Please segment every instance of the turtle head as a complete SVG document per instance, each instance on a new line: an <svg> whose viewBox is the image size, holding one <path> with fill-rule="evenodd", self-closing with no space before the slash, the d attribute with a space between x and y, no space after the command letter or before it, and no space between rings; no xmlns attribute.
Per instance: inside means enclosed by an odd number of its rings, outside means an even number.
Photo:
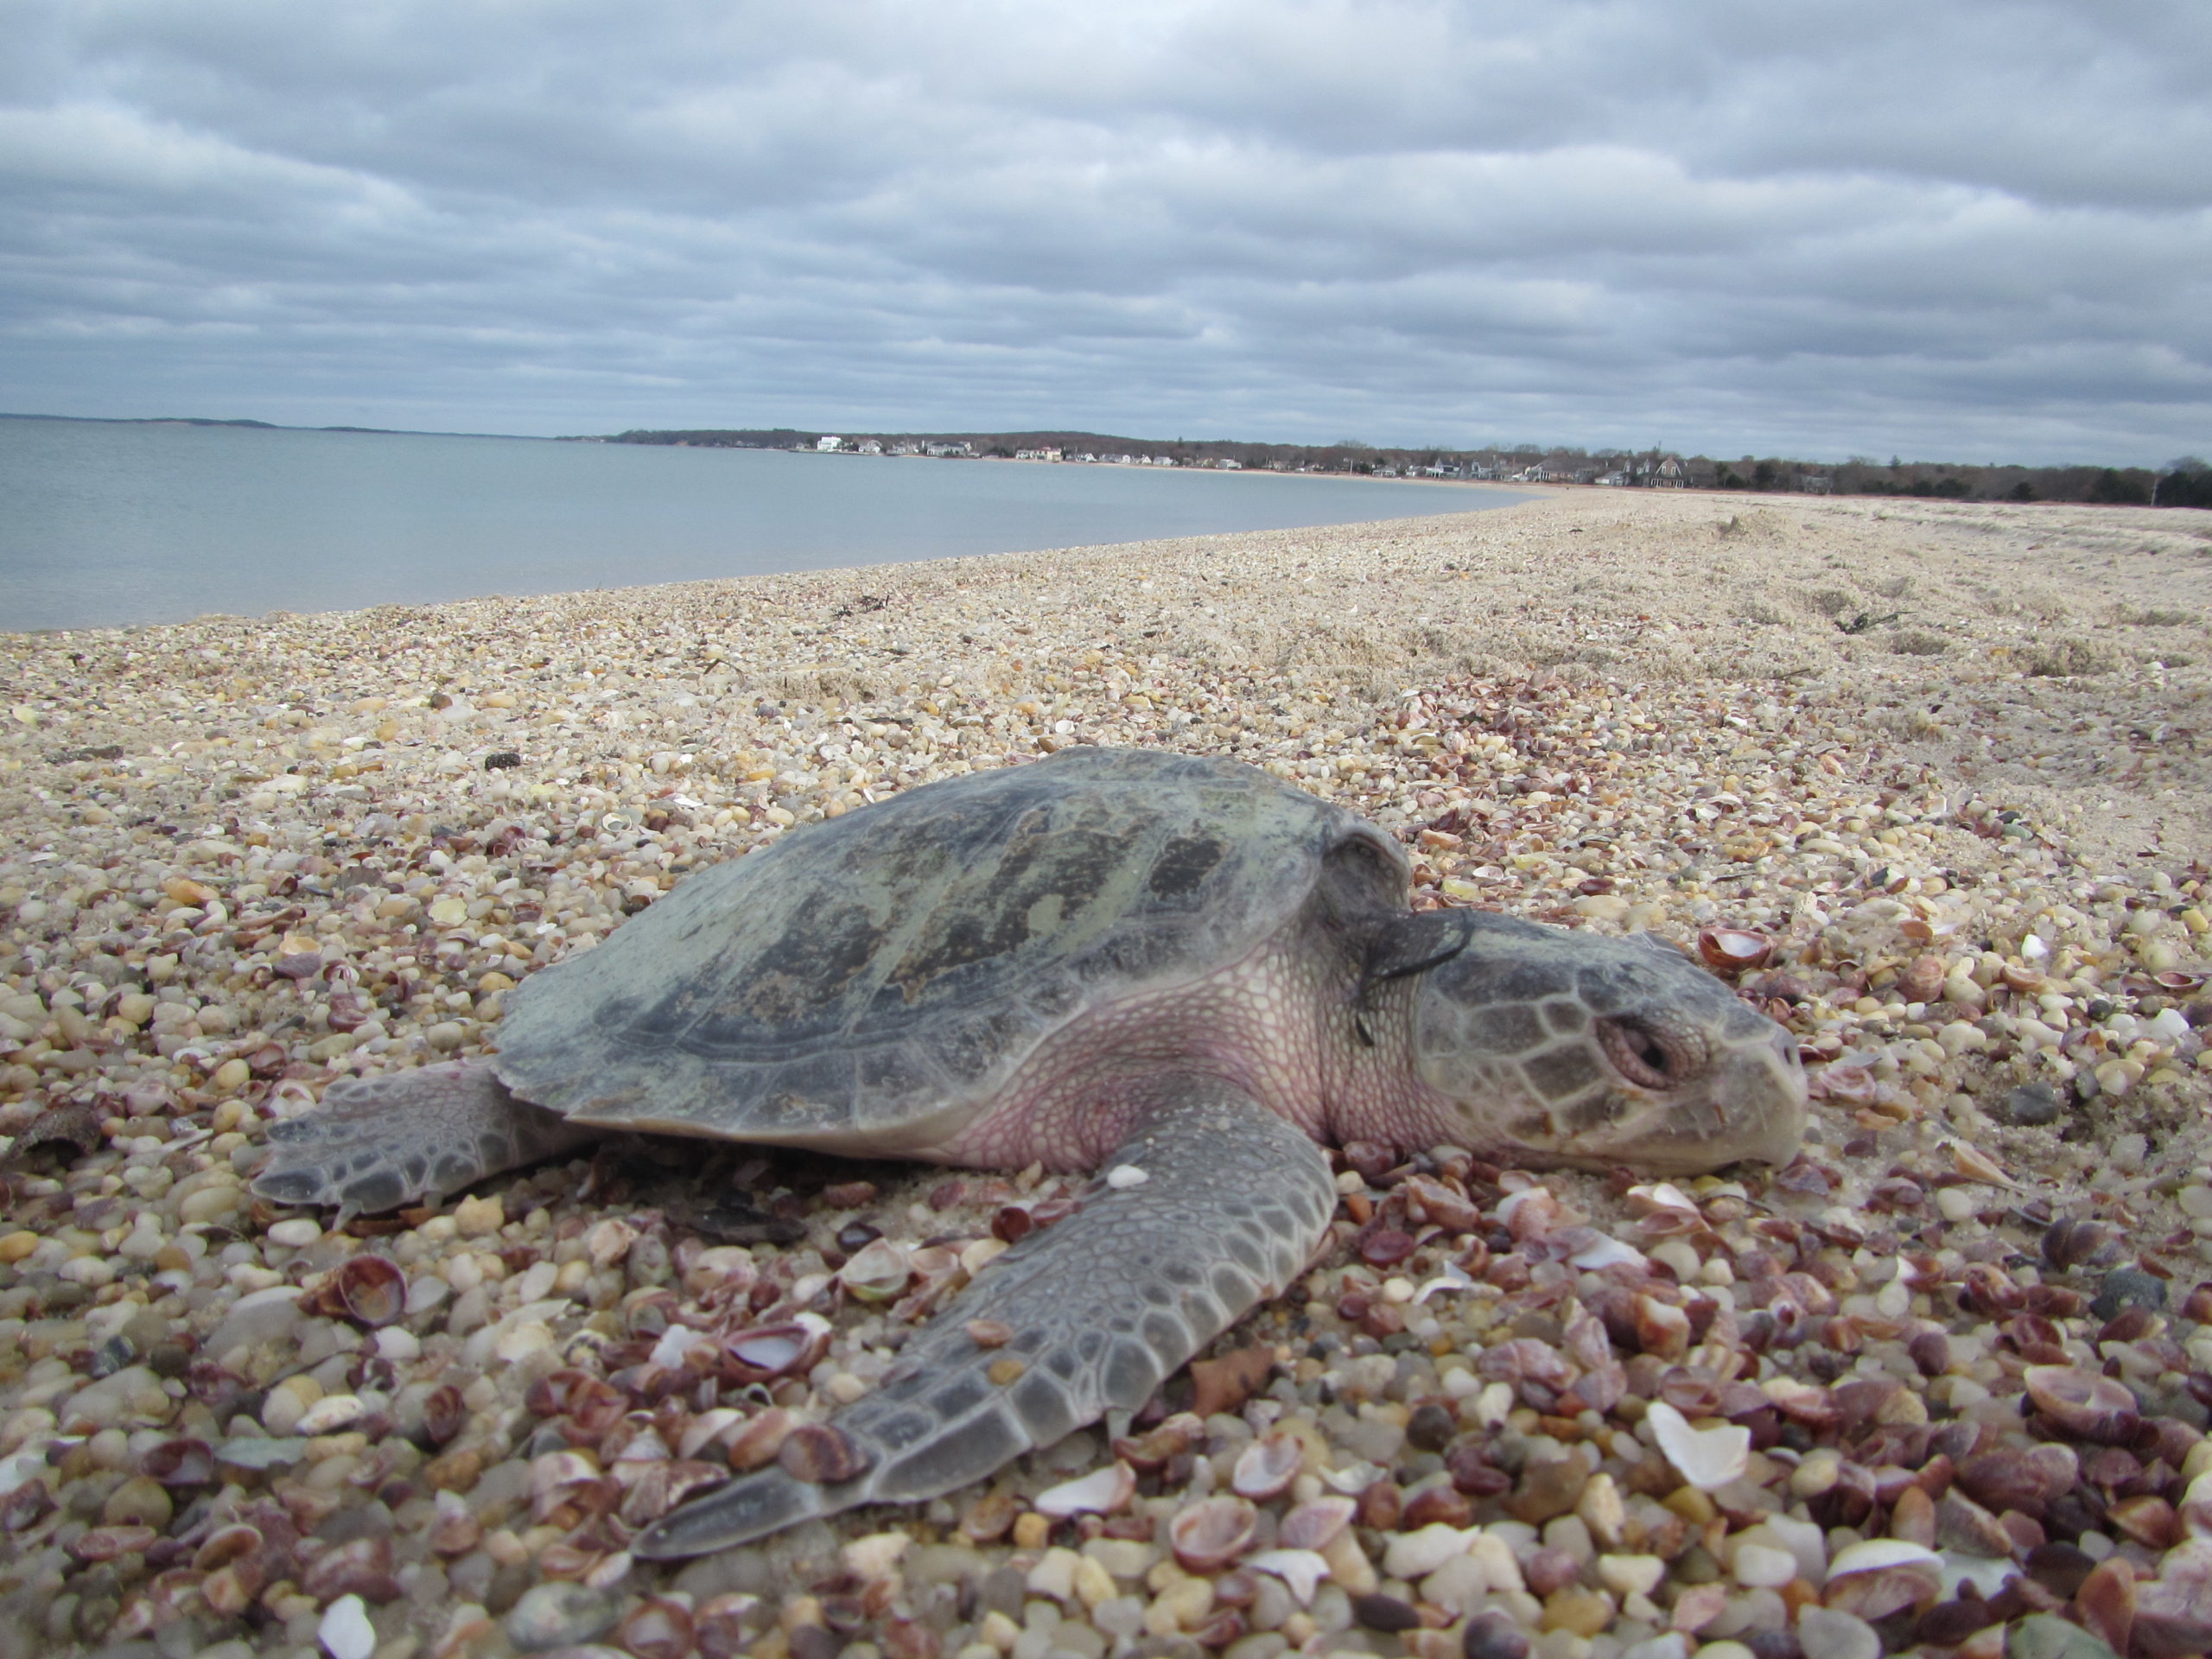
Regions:
<svg viewBox="0 0 2212 1659"><path fill-rule="evenodd" d="M1522 1154L1535 1161L1599 1167L1623 1165L1657 1173L1695 1173L1743 1159L1783 1164L1796 1154L1804 1129L1806 1085L1792 1038L1675 949L1646 935L1614 938L1472 911L1453 911L1465 943L1447 955L1432 949L1417 973L1411 1011L1412 1061L1422 1080L1465 1117L1463 1145Z"/></svg>

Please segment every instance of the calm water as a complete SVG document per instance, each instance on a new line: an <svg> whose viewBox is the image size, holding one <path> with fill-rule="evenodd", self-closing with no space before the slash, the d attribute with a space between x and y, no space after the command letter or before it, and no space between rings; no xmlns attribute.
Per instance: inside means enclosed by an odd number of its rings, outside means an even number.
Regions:
<svg viewBox="0 0 2212 1659"><path fill-rule="evenodd" d="M1503 506L1516 496L1389 481L1097 466L1050 466L557 442L541 440L362 434L0 418L0 630L130 625L219 613L251 615L593 588L1210 533L1334 524Z"/></svg>

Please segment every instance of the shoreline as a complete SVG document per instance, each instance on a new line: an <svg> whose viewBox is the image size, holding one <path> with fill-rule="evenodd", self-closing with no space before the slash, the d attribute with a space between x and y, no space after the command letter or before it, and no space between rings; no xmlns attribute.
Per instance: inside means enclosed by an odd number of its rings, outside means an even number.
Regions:
<svg viewBox="0 0 2212 1659"><path fill-rule="evenodd" d="M362 1595L378 1659L507 1659L548 1581L583 1580L559 1639L651 1648L652 1618L772 1659L834 1654L1098 1659L1212 1637L1230 1655L1459 1653L1468 1621L1503 1618L1548 1659L1615 1659L1681 1631L1681 1654L1791 1624L1805 1601L1891 1631L1836 1569L1859 1535L1916 1536L1895 1493L1850 1520L1802 1472L1825 1454L1893 1463L1869 1437L1969 1424L1993 1452L2027 1446L2022 1361L1985 1268L2023 1297L2042 1280L2059 1363L2097 1370L2118 1341L2145 1417L2174 1422L2170 1499L2212 1465L2188 1391L2212 1327L2212 1070L2201 1060L2212 861L2212 513L1586 490L1477 513L522 598L0 637L0 1461L24 1514L0 1573L0 1656L108 1649L120 1659L306 1657L345 1596ZM563 1507L550 1455L613 1459L651 1421L667 1463L726 1460L765 1401L646 1391L596 1440L533 1408L556 1369L626 1374L654 1319L709 1322L697 1293L738 1257L785 1314L820 1310L836 1326L818 1367L770 1390L802 1419L874 1384L904 1328L836 1288L840 1233L864 1222L932 1274L931 1237L988 1250L999 1211L1058 1195L1057 1178L717 1154L702 1174L643 1157L542 1166L416 1219L336 1234L244 1194L270 1121L302 1111L334 1077L481 1051L520 976L601 937L686 873L906 786L1090 741L1236 755L1361 810L1406 839L1422 896L1608 931L1753 928L1776 942L1765 995L1820 1079L1808 1160L1791 1179L1680 1183L1694 1228L1589 1174L1539 1176L1566 1211L1638 1247L1637 1293L1713 1321L1697 1347L1618 1352L1634 1401L1766 1381L1773 1399L1879 1400L1880 1424L1811 1415L1759 1448L1694 1535L1644 1411L1558 1415L1503 1372L1509 1340L1569 1352L1542 1233L1506 1236L1479 1288L1412 1300L1471 1243L1430 1229L1403 1268L1363 1262L1357 1205L1297 1291L1216 1344L1272 1351L1261 1389L1204 1421L1182 1480L1152 1476L1113 1517L1052 1521L1031 1500L1116 1456L1091 1429L948 1501L849 1515L686 1566L630 1562L631 1485L609 1521ZM1175 1565L1170 1526L1272 1433L1305 1447L1300 1487L1255 1504L1256 1550L1278 1543L1290 1510L1356 1487L1363 1503L1302 1600L1276 1575ZM349 1258L374 1252L401 1266L406 1311L374 1326L299 1306ZM2098 1516L2081 1536L2134 1564L2143 1607L2185 1556ZM2113 1338L2086 1306L2143 1268L2163 1287L2158 1327ZM220 1450L205 1481L169 1487L137 1472L148 1452L187 1439ZM199 1554L215 1523L254 1527L255 1586ZM1828 1299L1777 1337L1777 1258ZM2051 1218L2109 1228L2094 1260L2048 1254ZM1443 1456L1466 1445L1505 1485L1459 1491ZM1498 1171L1438 1169L1494 1214ZM1346 1172L1368 1213L1404 1198Z"/></svg>

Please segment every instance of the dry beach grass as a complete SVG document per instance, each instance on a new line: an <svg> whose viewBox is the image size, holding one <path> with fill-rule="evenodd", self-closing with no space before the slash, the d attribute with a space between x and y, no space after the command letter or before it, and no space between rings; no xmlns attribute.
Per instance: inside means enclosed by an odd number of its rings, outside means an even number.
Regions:
<svg viewBox="0 0 2212 1659"><path fill-rule="evenodd" d="M720 1656L1396 1652L1502 1659L1870 1659L1881 1650L2094 1652L2184 1652L2212 1593L2212 1076L2201 1040L2212 880L2212 514L1584 493L1483 514L626 591L1 639L0 1171L0 1651L428 1659L600 1643L647 1659ZM1796 1031L1821 1095L1807 1159L1789 1173L1649 1189L1586 1175L1522 1176L1444 1148L1401 1168L1347 1162L1338 1240L1291 1294L1223 1341L1241 1359L1169 1386L1166 1420L1128 1446L1085 1431L978 1491L907 1514L862 1513L676 1569L631 1562L623 1541L677 1494L871 1385L908 1329L1063 1182L729 1154L689 1168L634 1152L505 1178L445 1211L332 1234L245 1195L270 1120L305 1109L334 1077L496 1046L501 996L524 972L588 945L690 870L902 787L1082 742L1236 754L1359 808L1407 837L1425 895L1599 929L1758 934L1745 987ZM812 1320L796 1366L731 1370L734 1332ZM1099 1513L1046 1490L1122 1460ZM1662 1438L1675 1408L1719 1440Z"/></svg>

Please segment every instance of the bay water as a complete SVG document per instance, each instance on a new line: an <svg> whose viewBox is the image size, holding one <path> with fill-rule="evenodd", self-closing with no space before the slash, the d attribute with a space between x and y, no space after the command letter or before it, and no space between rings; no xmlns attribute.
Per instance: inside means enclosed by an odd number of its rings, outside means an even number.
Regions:
<svg viewBox="0 0 2212 1659"><path fill-rule="evenodd" d="M0 416L0 631L61 629L171 621L213 613L255 615L578 590L1205 534L1330 524L1505 506L1522 497L1495 489L1344 477L628 445L519 438L348 432Z"/></svg>

